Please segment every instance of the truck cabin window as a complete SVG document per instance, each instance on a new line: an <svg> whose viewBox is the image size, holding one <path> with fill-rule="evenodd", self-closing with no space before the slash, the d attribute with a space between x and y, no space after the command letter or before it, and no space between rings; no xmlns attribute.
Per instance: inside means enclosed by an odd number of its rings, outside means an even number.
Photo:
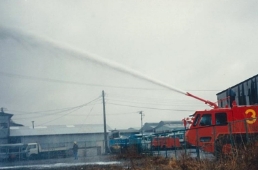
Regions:
<svg viewBox="0 0 258 170"><path fill-rule="evenodd" d="M200 114L198 114L195 119L193 125L196 126L199 120L200 116Z"/></svg>
<svg viewBox="0 0 258 170"><path fill-rule="evenodd" d="M28 148L31 149L35 149L36 148L36 144L32 144L34 145L29 145Z"/></svg>
<svg viewBox="0 0 258 170"><path fill-rule="evenodd" d="M200 121L200 126L210 126L212 121L211 120L211 114L203 114Z"/></svg>
<svg viewBox="0 0 258 170"><path fill-rule="evenodd" d="M227 125L227 114L225 113L216 113L215 115L216 125Z"/></svg>

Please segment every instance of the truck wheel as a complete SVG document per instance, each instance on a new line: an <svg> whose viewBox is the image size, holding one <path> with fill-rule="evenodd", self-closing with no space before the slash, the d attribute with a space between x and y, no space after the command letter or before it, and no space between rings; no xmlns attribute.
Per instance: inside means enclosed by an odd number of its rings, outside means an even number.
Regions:
<svg viewBox="0 0 258 170"><path fill-rule="evenodd" d="M223 136L225 137L222 137L216 140L215 143L215 156L217 160L222 159L224 159L228 151L228 147L231 146L230 142L228 138L228 136Z"/></svg>
<svg viewBox="0 0 258 170"><path fill-rule="evenodd" d="M31 154L33 155L30 155L29 159L32 160L36 160L37 159L37 155L35 154Z"/></svg>

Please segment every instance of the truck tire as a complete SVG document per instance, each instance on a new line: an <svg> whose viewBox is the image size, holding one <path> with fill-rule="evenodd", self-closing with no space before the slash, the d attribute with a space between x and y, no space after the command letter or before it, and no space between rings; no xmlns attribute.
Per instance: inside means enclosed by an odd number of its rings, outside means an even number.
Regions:
<svg viewBox="0 0 258 170"><path fill-rule="evenodd" d="M217 160L222 159L224 159L226 155L224 152L226 147L228 147L228 145L231 145L230 136L228 135L222 135L224 136L220 136L215 142L215 152L214 154Z"/></svg>
<svg viewBox="0 0 258 170"><path fill-rule="evenodd" d="M35 154L31 154L29 158L29 160L34 160L38 159L38 155Z"/></svg>

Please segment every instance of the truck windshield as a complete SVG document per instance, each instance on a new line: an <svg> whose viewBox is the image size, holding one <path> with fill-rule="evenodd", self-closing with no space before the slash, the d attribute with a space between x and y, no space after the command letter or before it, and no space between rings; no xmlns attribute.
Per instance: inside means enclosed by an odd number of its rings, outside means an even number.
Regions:
<svg viewBox="0 0 258 170"><path fill-rule="evenodd" d="M32 144L34 145L28 145L28 149L35 149L36 148L36 144Z"/></svg>
<svg viewBox="0 0 258 170"><path fill-rule="evenodd" d="M198 114L195 119L193 125L196 126L199 120L200 116L200 114Z"/></svg>

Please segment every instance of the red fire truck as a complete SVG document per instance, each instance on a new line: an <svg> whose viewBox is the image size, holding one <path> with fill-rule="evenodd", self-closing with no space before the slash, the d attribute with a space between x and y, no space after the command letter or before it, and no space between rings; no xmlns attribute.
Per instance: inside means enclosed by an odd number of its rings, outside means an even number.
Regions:
<svg viewBox="0 0 258 170"><path fill-rule="evenodd" d="M251 105L239 106L233 101L231 107L227 106L224 108L220 108L214 103L200 98L193 95L187 92L186 95L193 97L204 102L212 107L212 109L200 111L196 111L191 117L190 120L192 120L190 125L187 130L185 134L187 144L198 147L204 151L214 153L214 154L221 153L232 150L232 148L240 147L244 145L249 142L255 141L258 136L258 123L257 119L258 109L258 105ZM184 122L185 126L187 126L187 122L185 119Z"/></svg>
<svg viewBox="0 0 258 170"><path fill-rule="evenodd" d="M161 137L157 137L153 138L151 144L152 144L152 148L155 150L156 149L168 149L179 148L181 146L180 143L179 138L175 137L167 136L159 136Z"/></svg>

